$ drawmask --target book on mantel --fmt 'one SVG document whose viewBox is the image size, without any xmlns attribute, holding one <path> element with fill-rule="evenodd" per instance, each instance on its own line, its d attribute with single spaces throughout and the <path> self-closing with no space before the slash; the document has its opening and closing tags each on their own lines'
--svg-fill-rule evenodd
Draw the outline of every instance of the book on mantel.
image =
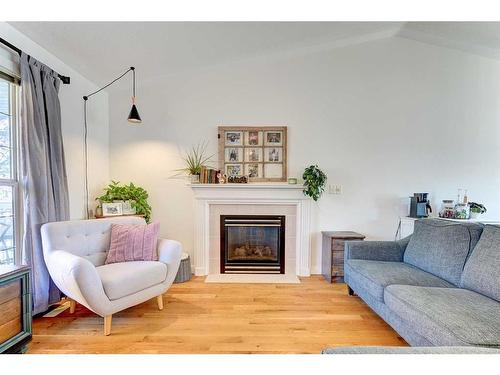
<svg viewBox="0 0 500 375">
<path fill-rule="evenodd" d="M 221 172 L 218 170 L 212 169 L 214 168 L 201 167 L 200 178 L 200 183 L 209 184 L 215 184 L 219 183 L 219 181 L 218 174 Z"/>
</svg>

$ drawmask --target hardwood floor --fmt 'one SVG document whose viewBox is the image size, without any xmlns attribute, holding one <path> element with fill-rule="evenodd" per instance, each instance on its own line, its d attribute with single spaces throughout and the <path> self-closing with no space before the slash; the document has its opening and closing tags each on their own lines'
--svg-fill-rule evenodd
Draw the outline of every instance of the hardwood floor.
<svg viewBox="0 0 500 375">
<path fill-rule="evenodd" d="M 103 318 L 97 316 L 81 305 L 77 305 L 75 314 L 70 315 L 69 309 L 54 318 L 38 318 L 33 321 L 34 334 L 28 353 L 317 353 L 328 346 L 372 345 L 406 346 L 405 341 L 357 297 L 349 297 L 344 284 L 328 284 L 320 275 L 301 279 L 302 284 L 218 284 L 204 283 L 204 277 L 195 277 L 188 283 L 174 284 L 164 297 L 164 309 L 160 312 L 155 299 L 113 315 L 113 327 L 111 336 L 103 336 Z"/>
</svg>

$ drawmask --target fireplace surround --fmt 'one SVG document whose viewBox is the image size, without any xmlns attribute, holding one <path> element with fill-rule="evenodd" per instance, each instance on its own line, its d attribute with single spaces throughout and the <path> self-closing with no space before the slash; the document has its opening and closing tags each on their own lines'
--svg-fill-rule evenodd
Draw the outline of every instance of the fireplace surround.
<svg viewBox="0 0 500 375">
<path fill-rule="evenodd" d="M 190 185 L 193 192 L 194 204 L 194 263 L 195 275 L 224 276 L 228 279 L 235 277 L 247 277 L 253 280 L 275 278 L 290 279 L 294 276 L 309 276 L 311 272 L 311 227 L 310 212 L 311 208 L 310 199 L 302 193 L 303 187 L 299 185 L 290 185 L 286 183 L 250 183 L 246 184 L 194 184 Z M 286 254 L 285 274 L 265 275 L 253 274 L 248 275 L 220 274 L 220 215 L 286 215 L 286 238 L 285 242 Z"/>
<path fill-rule="evenodd" d="M 220 270 L 221 274 L 227 273 L 268 274 L 285 274 L 285 215 L 220 215 Z"/>
</svg>

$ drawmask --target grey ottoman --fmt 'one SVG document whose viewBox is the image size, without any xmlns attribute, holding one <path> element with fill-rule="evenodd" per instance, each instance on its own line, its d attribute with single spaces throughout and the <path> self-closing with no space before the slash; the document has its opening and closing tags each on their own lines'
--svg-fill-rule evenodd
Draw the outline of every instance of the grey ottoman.
<svg viewBox="0 0 500 375">
<path fill-rule="evenodd" d="M 183 253 L 182 255 L 180 264 L 178 272 L 174 281 L 174 283 L 180 283 L 185 282 L 190 280 L 192 275 L 191 273 L 191 269 L 190 258 L 188 253 Z"/>
</svg>

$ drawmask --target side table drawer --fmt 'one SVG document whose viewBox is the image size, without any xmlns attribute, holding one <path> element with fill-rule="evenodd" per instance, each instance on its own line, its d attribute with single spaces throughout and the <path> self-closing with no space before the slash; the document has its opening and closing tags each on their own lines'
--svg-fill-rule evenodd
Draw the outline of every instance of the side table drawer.
<svg viewBox="0 0 500 375">
<path fill-rule="evenodd" d="M 0 286 L 0 343 L 13 337 L 22 331 L 22 315 L 21 280 L 18 279 L 6 284 Z"/>
<path fill-rule="evenodd" d="M 14 298 L 21 296 L 21 280 L 18 279 L 3 285 L 0 285 L 0 305 Z"/>
</svg>

